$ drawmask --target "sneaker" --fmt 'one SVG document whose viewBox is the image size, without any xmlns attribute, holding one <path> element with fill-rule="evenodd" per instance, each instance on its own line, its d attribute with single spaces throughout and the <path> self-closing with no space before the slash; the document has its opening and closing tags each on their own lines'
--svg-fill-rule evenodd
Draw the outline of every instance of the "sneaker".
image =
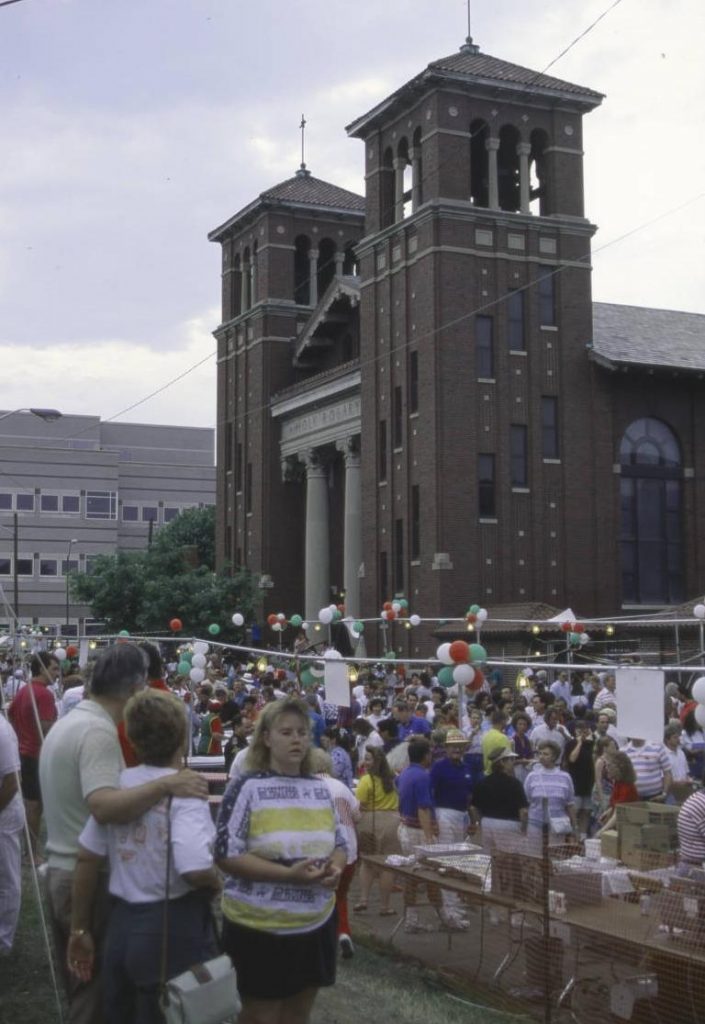
<svg viewBox="0 0 705 1024">
<path fill-rule="evenodd" d="M 341 955 L 343 959 L 351 959 L 354 955 L 354 945 L 350 936 L 343 932 L 338 939 L 339 946 Z"/>
<path fill-rule="evenodd" d="M 433 925 L 422 923 L 418 920 L 406 921 L 404 927 L 404 932 L 408 934 L 416 934 L 429 933 L 435 930 L 434 929 Z"/>
</svg>

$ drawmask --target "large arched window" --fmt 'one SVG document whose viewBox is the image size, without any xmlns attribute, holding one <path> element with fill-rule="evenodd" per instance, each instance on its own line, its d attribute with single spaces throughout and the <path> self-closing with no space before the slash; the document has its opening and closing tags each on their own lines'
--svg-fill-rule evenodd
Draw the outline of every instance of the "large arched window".
<svg viewBox="0 0 705 1024">
<path fill-rule="evenodd" d="M 680 445 L 672 430 L 662 421 L 651 418 L 642 418 L 629 425 L 622 438 L 619 455 L 620 463 L 622 599 L 627 604 L 661 605 L 677 603 L 683 600 L 682 500 L 682 475 Z"/>
</svg>

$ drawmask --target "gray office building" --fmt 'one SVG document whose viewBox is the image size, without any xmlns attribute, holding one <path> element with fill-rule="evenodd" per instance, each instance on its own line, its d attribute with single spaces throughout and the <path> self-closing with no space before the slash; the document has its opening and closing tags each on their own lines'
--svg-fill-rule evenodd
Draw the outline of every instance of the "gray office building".
<svg viewBox="0 0 705 1024">
<path fill-rule="evenodd" d="M 103 422 L 98 416 L 68 415 L 48 420 L 44 410 L 0 414 L 0 584 L 6 600 L 0 619 L 9 626 L 8 602 L 12 606 L 16 587 L 20 625 L 59 626 L 64 635 L 75 635 L 99 626 L 90 619 L 90 609 L 71 604 L 66 623 L 66 573 L 73 570 L 88 571 L 97 555 L 146 548 L 151 533 L 174 519 L 185 509 L 215 504 L 214 430 L 207 428 Z"/>
</svg>

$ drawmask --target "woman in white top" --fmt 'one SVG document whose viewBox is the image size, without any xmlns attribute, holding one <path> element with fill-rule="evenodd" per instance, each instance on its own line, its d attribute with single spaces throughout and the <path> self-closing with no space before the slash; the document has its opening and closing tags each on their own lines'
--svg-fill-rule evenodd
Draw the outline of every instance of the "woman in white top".
<svg viewBox="0 0 705 1024">
<path fill-rule="evenodd" d="M 74 880 L 71 931 L 67 955 L 69 970 L 84 982 L 93 973 L 94 945 L 90 930 L 92 904 L 99 870 L 106 855 L 110 865 L 109 890 L 113 898 L 101 969 L 105 1019 L 110 1024 L 138 1021 L 142 1024 L 160 1024 L 164 1020 L 159 1007 L 160 969 L 165 905 L 167 855 L 171 858 L 170 867 L 166 977 L 171 978 L 215 953 L 209 897 L 222 886 L 213 864 L 212 850 L 215 830 L 206 801 L 176 798 L 153 806 L 139 818 L 126 824 L 102 826 L 90 817 L 80 837 L 79 856 Z M 120 788 L 130 788 L 180 769 L 186 747 L 186 721 L 181 702 L 172 694 L 149 688 L 130 699 L 125 710 L 126 732 L 142 763 L 121 773 Z M 169 820 L 171 824 L 171 843 L 167 841 Z"/>
</svg>

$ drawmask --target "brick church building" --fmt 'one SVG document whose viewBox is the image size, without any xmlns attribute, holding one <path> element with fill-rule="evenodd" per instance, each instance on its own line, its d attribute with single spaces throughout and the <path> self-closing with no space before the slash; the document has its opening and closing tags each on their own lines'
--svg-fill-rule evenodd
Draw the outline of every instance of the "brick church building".
<svg viewBox="0 0 705 1024">
<path fill-rule="evenodd" d="M 303 164 L 293 177 L 263 192 L 208 236 L 222 247 L 222 324 L 215 330 L 218 346 L 218 555 L 220 563 L 249 567 L 261 579 L 263 610 L 312 615 L 341 594 L 353 616 L 374 617 L 393 594 L 403 594 L 422 617 L 461 616 L 472 602 L 491 607 L 534 601 L 573 609 L 581 616 L 630 614 L 676 605 L 705 590 L 705 316 L 592 302 L 590 241 L 596 229 L 584 211 L 582 117 L 602 102 L 598 92 L 482 54 L 469 40 L 457 53 L 434 62 L 346 129 L 364 148 L 365 196 L 315 178 Z"/>
</svg>

